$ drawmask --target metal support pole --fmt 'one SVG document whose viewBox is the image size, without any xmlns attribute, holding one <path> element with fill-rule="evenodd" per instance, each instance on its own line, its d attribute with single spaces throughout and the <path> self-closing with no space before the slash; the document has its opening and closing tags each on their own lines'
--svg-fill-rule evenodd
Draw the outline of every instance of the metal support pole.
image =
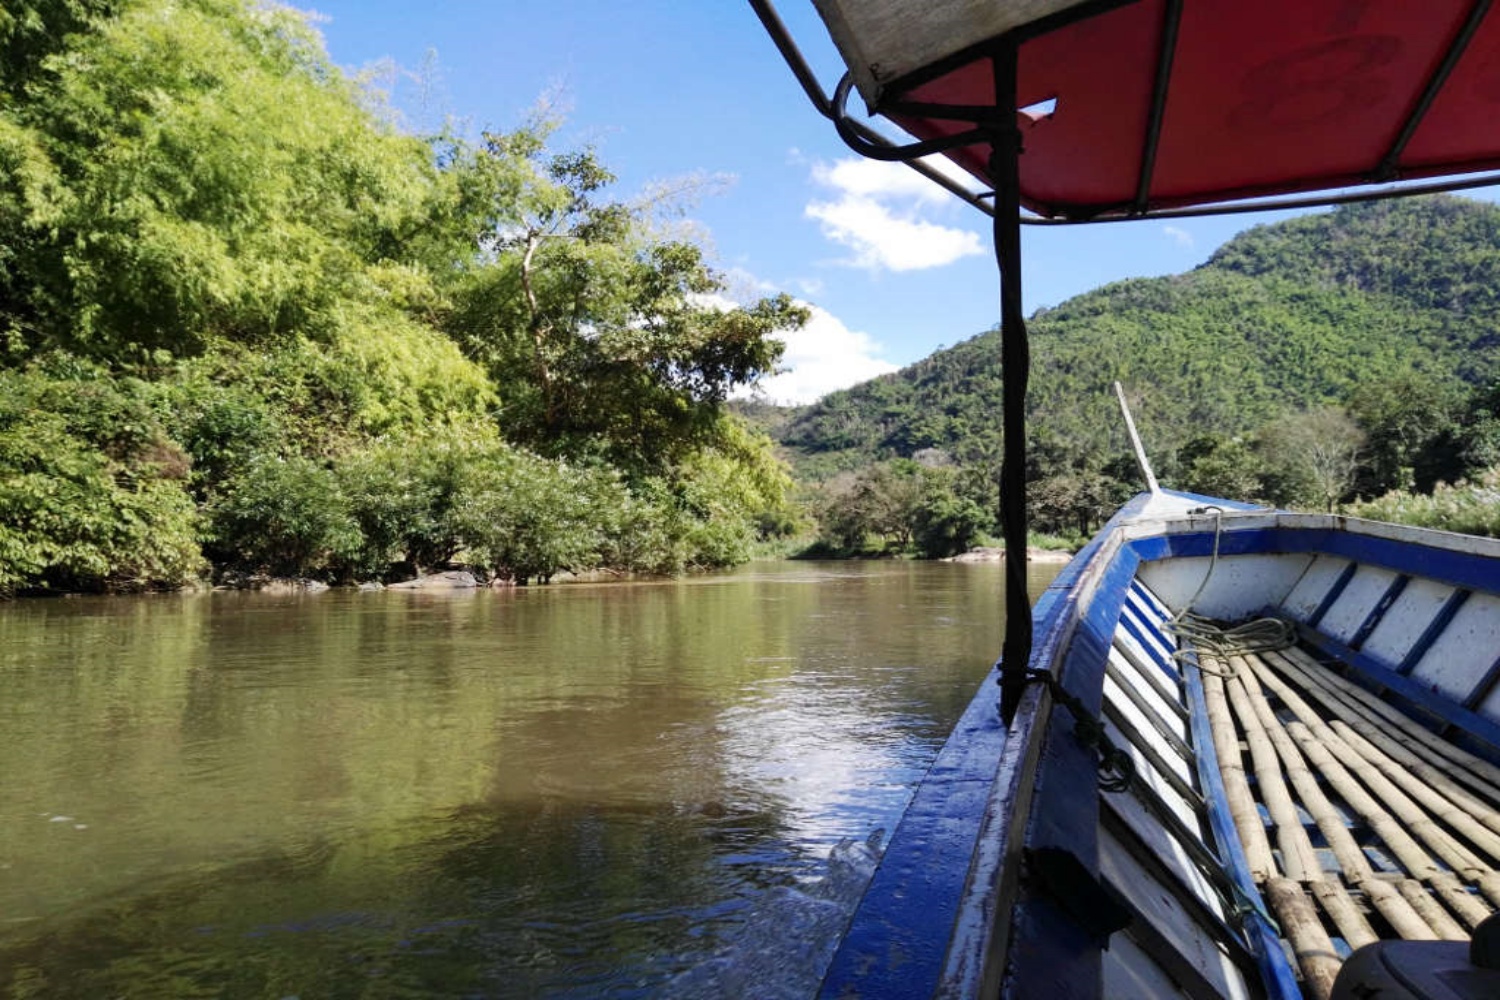
<svg viewBox="0 0 1500 1000">
<path fill-rule="evenodd" d="M 1026 431 L 1026 402 L 1029 372 L 1029 347 L 1023 312 L 1020 230 L 1019 163 L 1021 136 L 1014 112 L 1017 107 L 1017 45 L 1008 41 L 992 57 L 996 108 L 1001 114 L 991 142 L 990 176 L 996 190 L 993 232 L 1001 283 L 1001 333 L 1003 454 L 1000 478 L 1000 513 L 1005 550 L 1005 601 L 1006 627 L 1002 650 L 1000 683 L 1002 720 L 1009 727 L 1027 683 L 1026 674 L 1032 646 L 1032 618 L 1027 584 Z"/>
</svg>

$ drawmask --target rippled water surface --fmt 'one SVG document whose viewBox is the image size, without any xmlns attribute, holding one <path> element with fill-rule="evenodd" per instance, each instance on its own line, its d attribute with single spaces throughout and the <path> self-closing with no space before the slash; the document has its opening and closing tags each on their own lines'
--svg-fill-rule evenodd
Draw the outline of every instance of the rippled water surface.
<svg viewBox="0 0 1500 1000">
<path fill-rule="evenodd" d="M 989 564 L 768 564 L 674 583 L 583 585 L 446 595 L 393 592 L 271 597 L 247 594 L 33 601 L 0 605 L 0 997 L 631 997 L 670 992 L 740 940 L 778 895 L 825 877 L 833 845 L 893 826 L 917 781 L 1000 648 L 1001 568 Z"/>
</svg>

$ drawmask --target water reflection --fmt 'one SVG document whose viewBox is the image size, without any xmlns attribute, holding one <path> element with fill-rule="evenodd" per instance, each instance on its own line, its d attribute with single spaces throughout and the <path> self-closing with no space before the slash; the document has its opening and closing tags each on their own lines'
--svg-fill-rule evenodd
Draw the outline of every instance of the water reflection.
<svg viewBox="0 0 1500 1000">
<path fill-rule="evenodd" d="M 450 595 L 333 593 L 289 599 L 248 595 L 26 602 L 0 608 L 0 996 L 645 996 L 715 951 L 766 893 L 816 877 L 833 843 L 890 825 L 1000 644 L 998 567 L 895 564 L 771 565 L 680 583 Z"/>
</svg>

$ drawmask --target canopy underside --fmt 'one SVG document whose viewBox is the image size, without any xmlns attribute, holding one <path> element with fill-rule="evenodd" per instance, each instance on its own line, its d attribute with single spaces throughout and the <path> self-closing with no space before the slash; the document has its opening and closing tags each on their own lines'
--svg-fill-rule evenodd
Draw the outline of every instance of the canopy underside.
<svg viewBox="0 0 1500 1000">
<path fill-rule="evenodd" d="M 1248 4 L 1218 0 L 1011 0 L 935 0 L 816 0 L 867 104 L 924 141 L 966 132 L 996 114 L 994 53 L 1016 43 L 1017 106 L 1025 109 L 1056 100 L 1049 114 L 1021 114 L 1020 201 L 1041 216 L 1079 219 L 1138 214 L 1243 199 L 1500 170 L 1500 15 L 1489 16 L 1490 0 L 1262 0 Z M 982 142 L 948 151 L 949 156 L 991 188 L 989 145 Z"/>
</svg>

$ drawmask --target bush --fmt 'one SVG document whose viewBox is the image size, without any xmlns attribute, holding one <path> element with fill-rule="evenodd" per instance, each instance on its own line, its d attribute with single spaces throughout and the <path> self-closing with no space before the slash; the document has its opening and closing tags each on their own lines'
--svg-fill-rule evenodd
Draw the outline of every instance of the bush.
<svg viewBox="0 0 1500 1000">
<path fill-rule="evenodd" d="M 1429 496 L 1396 490 L 1374 500 L 1352 505 L 1347 511 L 1354 516 L 1415 526 L 1490 537 L 1500 537 L 1500 466 L 1484 471 L 1475 482 L 1463 482 L 1453 485 L 1439 483 Z"/>
<path fill-rule="evenodd" d="M 612 475 L 542 459 L 517 449 L 497 449 L 482 462 L 473 462 L 462 470 L 451 518 L 455 532 L 466 544 L 470 565 L 523 584 L 535 579 L 544 583 L 561 570 L 577 572 L 598 567 L 605 549 L 612 511 L 623 505 L 624 492 Z"/>
<path fill-rule="evenodd" d="M 331 469 L 313 460 L 295 456 L 288 458 L 262 458 L 255 461 L 209 505 L 212 554 L 230 566 L 280 576 L 333 577 L 357 561 L 364 539 L 349 502 Z"/>
<path fill-rule="evenodd" d="M 362 540 L 348 567 L 356 577 L 385 577 L 396 563 L 409 563 L 420 572 L 444 564 L 461 546 L 447 518 L 456 485 L 456 466 L 463 460 L 450 443 L 426 437 L 399 441 L 383 440 L 344 457 L 337 466 L 337 478 L 349 505 L 349 512 L 360 528 Z"/>
<path fill-rule="evenodd" d="M 218 383 L 193 373 L 163 388 L 163 396 L 171 411 L 170 419 L 174 434 L 192 457 L 192 486 L 201 499 L 206 497 L 227 480 L 241 474 L 255 458 L 276 452 L 282 433 L 280 421 L 267 400 L 242 385 Z"/>
<path fill-rule="evenodd" d="M 991 522 L 989 515 L 972 500 L 947 493 L 925 498 L 915 513 L 913 537 L 919 552 L 925 558 L 946 558 L 966 552 L 973 547 Z"/>
<path fill-rule="evenodd" d="M 204 569 L 196 538 L 197 520 L 194 506 L 177 479 L 186 469 L 181 451 L 166 437 L 141 396 L 142 385 L 87 366 L 68 372 L 53 366 L 0 372 L 0 595 L 28 589 L 123 590 L 178 587 L 189 582 Z"/>
</svg>

